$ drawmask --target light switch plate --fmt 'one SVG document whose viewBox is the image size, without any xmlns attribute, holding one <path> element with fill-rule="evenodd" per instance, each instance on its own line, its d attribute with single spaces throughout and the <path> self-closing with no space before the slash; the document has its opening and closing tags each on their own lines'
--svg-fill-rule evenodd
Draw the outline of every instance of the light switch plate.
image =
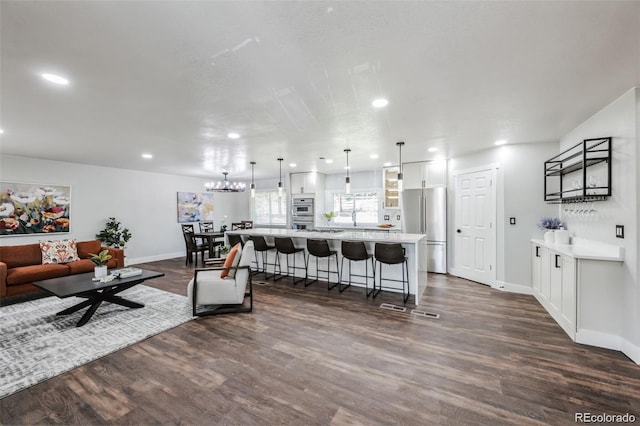
<svg viewBox="0 0 640 426">
<path fill-rule="evenodd" d="M 616 237 L 619 238 L 624 238 L 624 225 L 616 225 Z"/>
<path fill-rule="evenodd" d="M 510 225 L 516 225 L 516 218 L 514 217 L 510 217 L 509 221 Z"/>
<path fill-rule="evenodd" d="M 399 214 L 398 216 L 397 214 L 396 219 L 399 220 L 401 219 Z"/>
</svg>

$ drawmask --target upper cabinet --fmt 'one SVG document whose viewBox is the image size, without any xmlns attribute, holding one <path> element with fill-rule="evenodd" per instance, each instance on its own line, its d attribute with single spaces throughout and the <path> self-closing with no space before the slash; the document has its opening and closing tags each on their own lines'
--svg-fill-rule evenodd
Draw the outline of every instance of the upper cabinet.
<svg viewBox="0 0 640 426">
<path fill-rule="evenodd" d="M 611 164 L 612 154 L 611 145 L 612 137 L 587 139 L 545 162 L 544 168 L 545 172 L 544 188 L 545 192 L 545 202 L 552 203 L 599 201 L 605 200 L 611 194 Z"/>
<path fill-rule="evenodd" d="M 290 176 L 291 194 L 314 194 L 317 192 L 324 192 L 324 181 L 325 177 L 324 174 L 315 172 L 306 172 L 302 173 L 292 173 Z"/>
<path fill-rule="evenodd" d="M 446 162 L 442 161 L 431 161 L 427 162 L 421 162 L 403 163 L 403 189 L 419 189 L 425 187 L 433 187 L 446 186 Z"/>
<path fill-rule="evenodd" d="M 398 167 L 388 167 L 383 169 L 383 179 L 384 201 L 384 208 L 388 209 L 392 209 L 399 208 L 399 200 L 398 183 L 397 176 L 399 171 Z"/>
</svg>

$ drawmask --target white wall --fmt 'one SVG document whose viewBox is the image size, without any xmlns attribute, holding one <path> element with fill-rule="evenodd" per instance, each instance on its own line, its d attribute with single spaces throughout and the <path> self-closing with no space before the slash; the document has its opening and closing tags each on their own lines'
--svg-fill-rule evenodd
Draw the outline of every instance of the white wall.
<svg viewBox="0 0 640 426">
<path fill-rule="evenodd" d="M 114 216 L 132 232 L 133 237 L 129 242 L 125 251 L 128 263 L 135 263 L 184 256 L 185 247 L 177 217 L 177 191 L 202 192 L 204 188 L 204 179 L 77 164 L 3 155 L 0 159 L 0 180 L 62 185 L 70 185 L 72 197 L 71 212 L 71 232 L 67 234 L 54 234 L 46 237 L 56 239 L 73 238 L 81 241 L 95 239 L 95 234 L 103 228 L 108 217 Z M 228 223 L 249 219 L 249 192 L 241 193 L 214 193 L 214 223 L 217 228 L 226 214 Z M 0 237 L 0 245 L 19 245 L 37 242 L 46 236 L 40 234 L 36 236 Z"/>
<path fill-rule="evenodd" d="M 639 265 L 638 260 L 638 223 L 640 179 L 638 175 L 638 166 L 640 162 L 640 151 L 638 147 L 640 139 L 640 88 L 634 88 L 615 100 L 561 139 L 560 150 L 567 149 L 585 139 L 612 136 L 612 196 L 606 201 L 593 203 L 598 215 L 593 219 L 564 217 L 571 233 L 577 237 L 606 242 L 624 247 L 625 251 L 624 272 L 624 282 L 611 287 L 621 291 L 617 298 L 623 302 L 620 308 L 622 319 L 621 337 L 639 350 L 640 342 L 640 292 L 638 288 Z M 615 238 L 615 224 L 624 225 L 625 239 Z M 640 360 L 640 353 L 636 353 L 633 357 L 636 361 Z"/>
<path fill-rule="evenodd" d="M 541 217 L 557 215 L 557 207 L 546 204 L 544 198 L 543 162 L 558 153 L 558 143 L 542 143 L 540 144 L 521 144 L 507 145 L 464 156 L 454 158 L 449 161 L 448 228 L 448 247 L 449 267 L 455 269 L 455 190 L 453 176 L 455 172 L 493 164 L 498 164 L 496 196 L 497 214 L 496 238 L 497 256 L 496 284 L 511 290 L 531 293 L 530 238 L 541 237 L 542 232 L 536 227 Z M 516 225 L 509 225 L 509 217 L 516 217 Z"/>
</svg>

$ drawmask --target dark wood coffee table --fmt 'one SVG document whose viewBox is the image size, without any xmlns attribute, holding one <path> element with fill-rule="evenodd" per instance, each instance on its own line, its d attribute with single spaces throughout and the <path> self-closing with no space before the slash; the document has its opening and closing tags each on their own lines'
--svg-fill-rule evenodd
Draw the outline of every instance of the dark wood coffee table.
<svg viewBox="0 0 640 426">
<path fill-rule="evenodd" d="M 142 269 L 142 275 L 125 278 L 116 278 L 112 281 L 103 283 L 98 281 L 93 281 L 94 273 L 89 273 L 73 275 L 33 282 L 36 286 L 60 298 L 65 298 L 74 296 L 88 299 L 56 314 L 57 315 L 67 315 L 89 306 L 89 308 L 78 322 L 77 327 L 85 325 L 104 301 L 132 308 L 143 308 L 143 304 L 125 299 L 116 294 L 143 282 L 148 279 L 164 276 L 164 273 Z"/>
</svg>

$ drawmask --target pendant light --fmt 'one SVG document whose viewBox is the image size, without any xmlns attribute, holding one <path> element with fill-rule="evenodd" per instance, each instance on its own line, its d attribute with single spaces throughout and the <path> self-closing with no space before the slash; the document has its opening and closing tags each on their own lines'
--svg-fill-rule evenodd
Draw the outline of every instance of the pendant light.
<svg viewBox="0 0 640 426">
<path fill-rule="evenodd" d="M 283 158 L 278 158 L 277 161 L 279 161 L 279 166 L 280 170 L 278 186 L 278 196 L 281 197 L 283 192 L 282 173 L 282 164 Z"/>
<path fill-rule="evenodd" d="M 250 162 L 251 166 L 252 176 L 251 180 L 250 189 L 251 198 L 255 198 L 255 192 L 254 173 L 254 167 L 256 163 L 255 161 L 252 161 Z"/>
<path fill-rule="evenodd" d="M 403 176 L 402 155 L 402 147 L 405 143 L 401 141 L 396 143 L 396 144 L 399 148 L 399 171 L 397 177 L 397 184 L 398 192 L 402 192 L 403 190 Z"/>
<path fill-rule="evenodd" d="M 346 154 L 346 168 L 345 187 L 345 191 L 346 195 L 351 193 L 351 188 L 349 172 L 349 153 L 352 151 L 349 149 L 345 149 L 344 151 Z"/>
</svg>

